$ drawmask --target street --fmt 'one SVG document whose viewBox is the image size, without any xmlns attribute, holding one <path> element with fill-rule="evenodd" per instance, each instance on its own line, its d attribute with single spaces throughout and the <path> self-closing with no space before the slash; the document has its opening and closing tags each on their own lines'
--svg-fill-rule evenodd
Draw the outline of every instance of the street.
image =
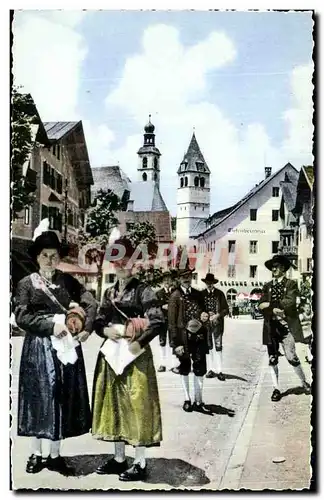
<svg viewBox="0 0 324 500">
<path fill-rule="evenodd" d="M 308 488 L 311 474 L 309 465 L 310 443 L 310 408 L 311 398 L 298 389 L 298 380 L 293 370 L 284 359 L 280 359 L 280 376 L 282 392 L 291 389 L 279 403 L 270 402 L 272 388 L 267 369 L 267 356 L 261 341 L 262 320 L 253 321 L 247 317 L 236 320 L 226 318 L 224 340 L 224 372 L 227 378 L 223 383 L 217 379 L 206 379 L 204 383 L 204 402 L 212 408 L 213 416 L 196 413 L 186 413 L 182 410 L 183 398 L 180 377 L 169 371 L 157 374 L 162 409 L 163 439 L 160 447 L 147 450 L 149 476 L 145 482 L 133 483 L 121 483 L 116 476 L 99 476 L 93 472 L 113 451 L 113 443 L 93 440 L 91 434 L 63 441 L 62 454 L 75 469 L 78 476 L 67 478 L 46 469 L 39 473 L 32 475 L 25 472 L 26 461 L 30 453 L 30 438 L 16 437 L 17 390 L 20 355 L 23 338 L 15 336 L 12 340 L 12 477 L 14 489 L 30 488 L 71 489 L 91 490 L 96 489 L 169 489 L 180 488 L 217 490 L 221 489 Z M 92 389 L 93 374 L 98 350 L 102 340 L 94 334 L 83 346 L 90 394 Z M 152 342 L 156 368 L 160 365 L 158 338 Z M 304 363 L 304 346 L 297 346 L 308 378 L 311 370 Z M 274 464 L 271 459 L 277 456 L 284 456 L 284 463 Z M 126 453 L 129 458 L 133 456 L 133 449 L 127 446 Z M 174 361 L 169 352 L 169 369 Z"/>
</svg>

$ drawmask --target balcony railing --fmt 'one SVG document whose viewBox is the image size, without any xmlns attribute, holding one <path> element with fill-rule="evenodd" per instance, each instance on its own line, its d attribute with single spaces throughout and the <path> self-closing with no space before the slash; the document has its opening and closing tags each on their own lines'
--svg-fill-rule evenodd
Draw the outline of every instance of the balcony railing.
<svg viewBox="0 0 324 500">
<path fill-rule="evenodd" d="M 285 255 L 297 255 L 298 253 L 298 247 L 296 246 L 282 246 L 284 247 L 280 247 L 278 250 L 279 253 Z"/>
</svg>

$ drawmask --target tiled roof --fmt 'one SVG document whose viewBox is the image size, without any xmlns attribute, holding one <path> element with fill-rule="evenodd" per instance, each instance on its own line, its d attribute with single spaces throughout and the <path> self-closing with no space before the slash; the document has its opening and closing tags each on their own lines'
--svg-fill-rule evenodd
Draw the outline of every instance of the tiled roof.
<svg viewBox="0 0 324 500">
<path fill-rule="evenodd" d="M 211 173 L 207 165 L 199 147 L 195 134 L 193 134 L 191 141 L 178 170 L 178 174 L 179 173 L 190 171 L 192 172 Z"/>
<path fill-rule="evenodd" d="M 91 191 L 92 191 L 93 196 L 101 189 L 107 190 L 111 189 L 121 200 L 124 195 L 125 191 L 130 191 L 130 186 L 131 182 L 130 180 L 119 166 L 104 166 L 102 167 L 93 168 L 92 172 L 94 180 L 94 184 Z"/>
<path fill-rule="evenodd" d="M 62 138 L 68 133 L 73 130 L 73 128 L 80 123 L 75 121 L 73 122 L 44 122 L 44 126 L 47 133 L 49 139 L 52 140 L 58 140 Z"/>
<path fill-rule="evenodd" d="M 131 188 L 130 201 L 133 201 L 133 211 L 168 211 L 158 186 L 156 182 L 150 181 L 139 181 L 137 182 L 131 183 Z"/>
<path fill-rule="evenodd" d="M 292 169 L 290 173 L 294 172 L 292 175 L 293 177 L 298 176 L 298 172 L 289 162 L 286 165 L 270 176 L 266 178 L 249 191 L 240 201 L 231 207 L 215 213 L 209 219 L 211 223 L 206 229 L 196 236 L 200 236 L 204 233 L 216 227 L 235 212 L 241 207 L 256 194 L 262 189 L 280 173 L 289 166 Z"/>
</svg>

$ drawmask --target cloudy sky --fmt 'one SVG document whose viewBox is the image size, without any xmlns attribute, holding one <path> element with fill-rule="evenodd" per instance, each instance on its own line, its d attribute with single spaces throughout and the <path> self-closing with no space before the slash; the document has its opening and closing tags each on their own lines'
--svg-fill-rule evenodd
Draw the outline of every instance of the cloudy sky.
<svg viewBox="0 0 324 500">
<path fill-rule="evenodd" d="M 313 164 L 312 147 L 312 93 L 313 49 L 311 12 L 210 12 L 173 11 L 166 12 L 112 11 L 20 11 L 15 13 L 13 57 L 15 82 L 32 94 L 43 121 L 83 120 L 92 167 L 119 164 L 132 179 L 136 179 L 137 151 L 143 141 L 143 128 L 150 113 L 156 128 L 156 144 L 161 152 L 161 191 L 172 214 L 176 214 L 177 169 L 189 144 L 194 127 L 198 142 L 212 173 L 211 211 L 222 209 L 236 201 L 263 178 L 265 164 L 277 170 L 289 161 L 298 169 L 304 164 Z"/>
</svg>

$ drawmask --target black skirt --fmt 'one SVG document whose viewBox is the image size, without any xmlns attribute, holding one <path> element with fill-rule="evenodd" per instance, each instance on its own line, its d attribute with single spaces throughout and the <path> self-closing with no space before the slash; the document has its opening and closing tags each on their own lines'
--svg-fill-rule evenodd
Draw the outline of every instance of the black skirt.
<svg viewBox="0 0 324 500">
<path fill-rule="evenodd" d="M 58 359 L 55 351 L 52 346 L 50 338 L 33 335 L 26 333 L 23 346 L 20 366 L 19 383 L 18 418 L 18 436 L 32 436 L 54 440 L 60 440 L 65 438 L 78 436 L 89 432 L 91 425 L 91 415 L 83 355 L 81 346 L 76 347 L 78 358 L 75 364 L 63 365 Z"/>
</svg>

